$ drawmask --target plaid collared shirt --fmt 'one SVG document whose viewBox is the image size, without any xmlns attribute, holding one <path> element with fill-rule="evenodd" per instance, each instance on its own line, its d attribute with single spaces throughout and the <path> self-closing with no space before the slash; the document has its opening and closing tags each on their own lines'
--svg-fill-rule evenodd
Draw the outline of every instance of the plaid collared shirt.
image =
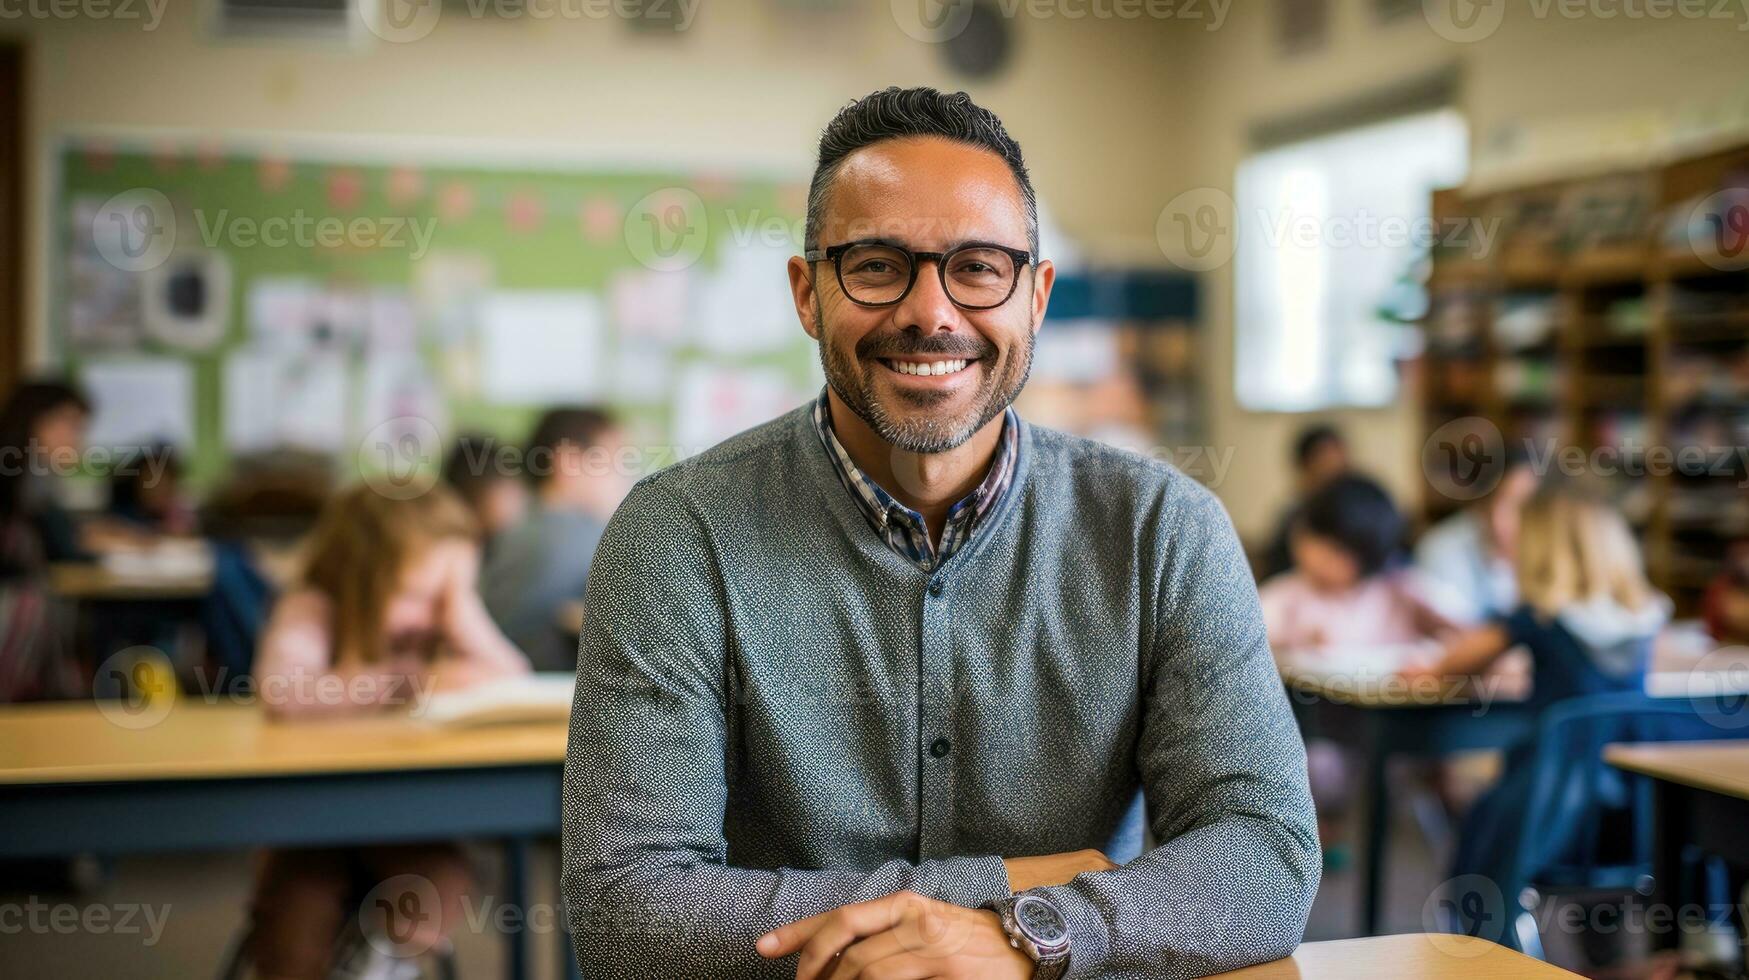
<svg viewBox="0 0 1749 980">
<path fill-rule="evenodd" d="M 949 509 L 939 548 L 932 546 L 926 522 L 920 514 L 902 504 L 860 470 L 834 434 L 826 387 L 822 389 L 813 411 L 815 424 L 832 466 L 870 524 L 890 547 L 925 571 L 933 571 L 969 541 L 986 514 L 990 512 L 1011 483 L 1017 456 L 1018 426 L 1013 407 L 1005 408 L 1003 428 L 988 475 L 979 485 Z"/>
</svg>

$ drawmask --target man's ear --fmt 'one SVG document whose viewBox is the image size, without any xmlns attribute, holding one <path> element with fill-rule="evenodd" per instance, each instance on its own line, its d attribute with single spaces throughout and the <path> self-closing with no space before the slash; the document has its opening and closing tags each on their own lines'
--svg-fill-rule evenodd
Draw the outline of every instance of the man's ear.
<svg viewBox="0 0 1749 980">
<path fill-rule="evenodd" d="M 1032 294 L 1032 331 L 1035 335 L 1042 325 L 1047 311 L 1050 294 L 1054 283 L 1054 264 L 1048 260 L 1040 260 L 1034 271 L 1034 282 Z"/>
<path fill-rule="evenodd" d="M 810 266 L 802 257 L 792 257 L 788 260 L 787 269 L 794 302 L 798 318 L 805 332 L 816 341 L 821 340 L 821 326 L 816 320 L 816 305 L 814 287 Z"/>
</svg>

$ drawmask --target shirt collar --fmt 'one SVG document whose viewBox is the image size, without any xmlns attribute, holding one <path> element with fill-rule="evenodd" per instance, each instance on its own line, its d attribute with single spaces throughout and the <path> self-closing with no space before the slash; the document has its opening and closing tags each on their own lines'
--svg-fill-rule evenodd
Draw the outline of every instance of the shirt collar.
<svg viewBox="0 0 1749 980">
<path fill-rule="evenodd" d="M 841 480 L 866 517 L 879 529 L 886 529 L 893 511 L 921 525 L 921 516 L 903 504 L 860 470 L 836 436 L 831 417 L 828 388 L 823 387 L 814 407 L 813 416 L 822 443 Z M 1004 410 L 1004 424 L 989 471 L 982 482 L 949 509 L 949 523 L 956 521 L 969 507 L 972 530 L 982 522 L 1012 483 L 1018 451 L 1019 419 L 1011 405 Z"/>
</svg>

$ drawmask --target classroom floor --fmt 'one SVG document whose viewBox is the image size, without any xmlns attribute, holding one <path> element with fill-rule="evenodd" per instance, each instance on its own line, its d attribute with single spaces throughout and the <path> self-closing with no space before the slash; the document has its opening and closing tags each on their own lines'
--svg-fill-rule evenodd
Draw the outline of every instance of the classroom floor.
<svg viewBox="0 0 1749 980">
<path fill-rule="evenodd" d="M 48 904 L 105 905 L 117 910 L 130 902 L 169 908 L 159 941 L 141 954 L 145 935 L 95 934 L 27 928 L 4 939 L 7 976 L 28 977 L 106 976 L 169 980 L 190 980 L 215 976 L 227 946 L 238 936 L 247 906 L 250 863 L 246 854 L 212 854 L 191 856 L 126 858 L 115 863 L 106 881 L 79 896 L 37 894 L 37 901 Z M 1395 825 L 1384 924 L 1386 932 L 1421 932 L 1423 900 L 1443 877 L 1439 865 L 1406 808 L 1401 808 Z M 1359 874 L 1354 867 L 1326 875 L 1307 932 L 1308 941 L 1344 938 L 1354 935 Z M 456 939 L 459 975 L 466 980 L 501 977 L 503 970 L 501 946 L 495 932 L 464 930 Z M 557 848 L 550 845 L 530 852 L 531 893 L 536 904 L 556 901 Z M 554 943 L 550 935 L 540 935 L 533 944 L 534 978 L 556 978 Z M 0 907 L 30 899 L 8 882 L 0 887 Z M 482 848 L 482 882 L 497 881 L 494 856 Z M 1550 955 L 1562 960 L 1561 950 L 1550 948 Z"/>
</svg>

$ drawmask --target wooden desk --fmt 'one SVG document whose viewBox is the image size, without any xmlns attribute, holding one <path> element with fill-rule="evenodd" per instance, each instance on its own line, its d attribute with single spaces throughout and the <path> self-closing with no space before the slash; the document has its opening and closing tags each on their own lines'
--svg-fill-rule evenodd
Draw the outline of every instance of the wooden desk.
<svg viewBox="0 0 1749 980">
<path fill-rule="evenodd" d="M 130 711 L 124 702 L 0 707 L 0 854 L 0 858 L 335 845 L 468 838 L 502 838 L 506 847 L 506 901 L 526 910 L 526 847 L 531 838 L 558 836 L 566 730 L 562 723 L 448 730 L 392 716 L 292 723 L 270 721 L 256 706 L 179 702 L 162 714 L 147 707 Z M 527 976 L 526 939 L 521 932 L 506 934 L 509 977 Z M 566 932 L 558 931 L 565 963 L 572 961 Z"/>
<path fill-rule="evenodd" d="M 1505 748 L 1532 734 L 1536 718 L 1524 702 L 1530 692 L 1524 678 L 1502 676 L 1481 681 L 1431 678 L 1412 682 L 1381 673 L 1354 675 L 1324 673 L 1285 663 L 1280 673 L 1303 732 L 1333 738 L 1354 748 L 1364 759 L 1365 810 L 1361 827 L 1364 877 L 1359 892 L 1359 923 L 1363 934 L 1377 935 L 1390 828 L 1388 762 L 1395 756 L 1435 758 L 1468 751 Z M 1660 698 L 1743 694 L 1746 690 L 1741 672 L 1664 669 L 1647 675 L 1647 695 Z"/>
<path fill-rule="evenodd" d="M 1537 980 L 1579 976 L 1478 938 L 1452 935 L 1398 935 L 1374 938 L 1303 944 L 1291 958 L 1217 975 L 1224 980 L 1422 980 Z"/>
<path fill-rule="evenodd" d="M 1535 720 L 1525 706 L 1523 686 L 1477 687 L 1474 683 L 1433 680 L 1395 683 L 1381 674 L 1362 679 L 1321 674 L 1284 665 L 1281 674 L 1302 733 L 1328 737 L 1351 747 L 1363 758 L 1362 863 L 1363 877 L 1358 893 L 1360 931 L 1368 936 L 1378 934 L 1390 829 L 1390 782 L 1387 777 L 1389 760 L 1401 756 L 1433 758 L 1482 749 L 1502 749 L 1529 735 Z"/>
<path fill-rule="evenodd" d="M 49 567 L 49 582 L 51 590 L 64 598 L 82 601 L 107 602 L 128 602 L 200 599 L 210 592 L 212 584 L 211 572 L 165 576 L 119 575 L 97 563 L 56 563 Z"/>
<path fill-rule="evenodd" d="M 1658 743 L 1607 746 L 1604 758 L 1612 765 L 1653 779 L 1656 816 L 1653 904 L 1666 908 L 1680 908 L 1705 898 L 1680 892 L 1683 849 L 1692 845 L 1742 867 L 1749 867 L 1749 800 L 1749 741 Z M 1674 948 L 1679 937 L 1674 930 L 1661 933 L 1655 938 L 1661 948 Z"/>
</svg>

